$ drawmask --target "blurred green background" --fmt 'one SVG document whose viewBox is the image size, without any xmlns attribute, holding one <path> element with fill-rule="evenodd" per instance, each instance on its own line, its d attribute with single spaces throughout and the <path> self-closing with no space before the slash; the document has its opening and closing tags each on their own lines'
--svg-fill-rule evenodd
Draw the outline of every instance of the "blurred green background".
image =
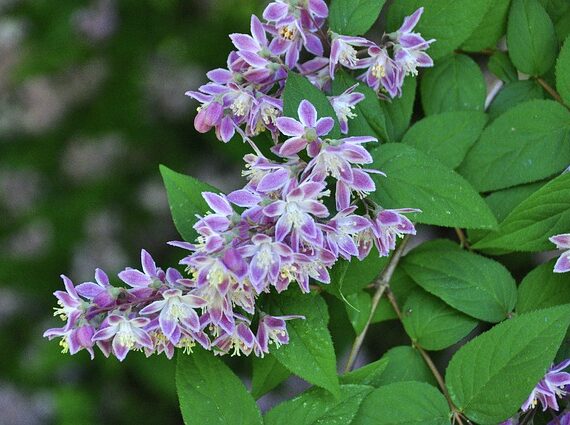
<svg viewBox="0 0 570 425">
<path fill-rule="evenodd" d="M 196 103 L 183 95 L 186 90 L 195 89 L 204 82 L 207 69 L 223 66 L 231 46 L 227 33 L 248 31 L 250 14 L 262 11 L 263 3 L 257 0 L 0 0 L 0 277 L 0 425 L 69 424 L 181 424 L 174 386 L 174 363 L 162 358 L 145 359 L 141 354 L 130 355 L 123 364 L 100 355 L 92 362 L 85 351 L 73 357 L 61 354 L 57 341 L 49 342 L 40 336 L 46 328 L 61 325 L 51 314 L 55 301 L 51 293 L 62 286 L 59 276 L 63 272 L 77 282 L 93 279 L 94 268 L 99 266 L 111 274 L 129 265 L 138 266 L 140 247 L 146 247 L 162 266 L 175 265 L 181 253 L 165 245 L 166 241 L 176 239 L 158 169 L 159 162 L 207 181 L 225 191 L 237 186 L 243 148 L 237 140 L 225 146 L 209 135 L 200 135 L 192 128 Z"/>
</svg>

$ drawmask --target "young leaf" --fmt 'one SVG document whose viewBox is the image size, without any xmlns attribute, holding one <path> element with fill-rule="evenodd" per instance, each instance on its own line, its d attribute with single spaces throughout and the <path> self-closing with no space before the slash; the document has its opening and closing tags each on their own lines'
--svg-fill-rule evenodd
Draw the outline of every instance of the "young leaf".
<svg viewBox="0 0 570 425">
<path fill-rule="evenodd" d="M 280 364 L 274 356 L 270 354 L 266 354 L 263 358 L 255 357 L 252 358 L 252 366 L 253 370 L 252 377 L 252 387 L 251 391 L 252 395 L 255 399 L 259 399 L 262 396 L 276 387 L 290 376 L 290 371 Z"/>
<path fill-rule="evenodd" d="M 315 385 L 325 388 L 336 396 L 339 396 L 339 385 L 336 370 L 336 359 L 333 344 L 327 326 L 329 316 L 326 303 L 319 295 L 310 295 L 289 291 L 271 299 L 271 311 L 273 315 L 303 315 L 306 320 L 296 319 L 288 322 L 287 327 L 290 338 L 290 343 L 273 350 L 272 353 L 281 364 L 298 376 Z"/>
<path fill-rule="evenodd" d="M 518 289 L 518 298 L 516 308 L 517 313 L 523 313 L 534 310 L 565 304 L 570 304 L 570 275 L 566 273 L 553 273 L 555 260 L 552 260 L 532 270 L 522 281 Z"/>
<path fill-rule="evenodd" d="M 409 16 L 421 6 L 425 6 L 424 13 L 415 31 L 419 32 L 427 39 L 435 39 L 438 41 L 430 46 L 429 53 L 436 61 L 454 51 L 470 36 L 479 25 L 493 2 L 486 0 L 475 1 L 471 0 L 431 0 L 427 2 L 423 0 L 398 0 L 393 3 L 388 12 L 388 25 L 389 31 L 396 31 L 400 26 L 405 16 Z"/>
<path fill-rule="evenodd" d="M 389 136 L 387 140 L 391 142 L 398 142 L 408 128 L 412 117 L 417 85 L 416 78 L 407 77 L 404 82 L 402 89 L 402 97 L 395 98 L 390 101 L 379 102 L 386 118 L 387 131 Z"/>
<path fill-rule="evenodd" d="M 554 65 L 557 52 L 557 41 L 554 27 L 550 18 L 538 0 L 513 0 L 509 16 L 507 31 L 507 41 L 509 54 L 514 65 L 521 71 L 527 74 L 537 76 L 544 74 Z"/>
<path fill-rule="evenodd" d="M 212 354 L 201 349 L 196 349 L 191 355 L 179 354 L 177 363 L 176 378 L 176 384 L 183 418 L 186 425 L 202 423 L 226 425 L 237 425 L 262 424 L 262 417 L 253 397 L 249 394 L 239 378 L 219 359 Z"/>
<path fill-rule="evenodd" d="M 508 56 L 505 52 L 497 51 L 490 58 L 488 64 L 488 68 L 493 74 L 506 83 L 513 82 L 518 80 L 518 74 L 516 69 Z"/>
<path fill-rule="evenodd" d="M 374 177 L 378 190 L 369 196 L 385 208 L 393 208 L 412 207 L 422 209 L 422 213 L 416 215 L 415 220 L 421 223 L 452 227 L 477 228 L 493 228 L 496 224 L 496 220 L 484 201 L 471 186 L 468 182 L 452 170 L 446 167 L 438 161 L 407 145 L 394 143 L 379 146 L 372 153 L 374 160 L 373 168 L 383 171 L 388 177 Z"/>
<path fill-rule="evenodd" d="M 265 416 L 265 425 L 314 425 L 330 423 L 347 424 L 351 424 L 359 408 L 361 403 L 365 398 L 374 388 L 367 385 L 342 385 L 340 388 L 340 398 L 336 399 L 328 392 L 319 388 L 312 388 L 291 400 L 286 401 L 273 408 Z"/>
<path fill-rule="evenodd" d="M 556 85 L 558 92 L 566 104 L 570 106 L 570 35 L 566 40 L 559 55 L 556 67 Z"/>
<path fill-rule="evenodd" d="M 302 100 L 307 100 L 314 105 L 318 112 L 318 118 L 325 117 L 332 117 L 336 124 L 327 137 L 334 138 L 338 138 L 341 134 L 335 111 L 324 93 L 310 83 L 308 79 L 305 77 L 293 72 L 289 72 L 283 95 L 283 112 L 285 116 L 292 117 L 298 120 L 298 107 Z"/>
<path fill-rule="evenodd" d="M 518 105 L 497 118 L 490 126 L 486 128 L 478 141 L 469 152 L 458 170 L 464 176 L 480 191 L 490 191 L 544 179 L 565 169 L 570 162 L 570 112 L 557 102 L 546 100 L 535 100 Z"/>
<path fill-rule="evenodd" d="M 403 324 L 406 331 L 414 343 L 428 350 L 441 350 L 454 344 L 469 334 L 477 325 L 478 321 L 452 308 L 444 302 L 420 289 L 418 289 L 410 295 L 403 308 Z"/>
<path fill-rule="evenodd" d="M 198 236 L 193 227 L 196 221 L 196 214 L 204 215 L 209 208 L 201 194 L 204 190 L 220 194 L 219 190 L 211 186 L 192 177 L 177 173 L 161 164 L 160 169 L 167 192 L 168 201 L 175 226 L 178 231 L 184 240 L 191 242 Z"/>
<path fill-rule="evenodd" d="M 389 136 L 385 113 L 380 104 L 377 94 L 369 87 L 361 82 L 360 83 L 353 77 L 345 72 L 337 72 L 332 84 L 334 94 L 339 95 L 347 89 L 355 84 L 359 84 L 355 91 L 365 95 L 365 99 L 358 103 L 355 108 L 356 117 L 349 120 L 349 136 L 376 136 L 380 142 L 391 141 Z"/>
<path fill-rule="evenodd" d="M 469 39 L 464 42 L 462 46 L 463 50 L 476 52 L 488 48 L 494 48 L 499 40 L 504 34 L 506 30 L 507 15 L 509 10 L 510 0 L 495 0 L 489 4 L 487 11 L 480 23 L 478 27 L 474 30 Z"/>
<path fill-rule="evenodd" d="M 444 112 L 468 110 L 483 111 L 486 97 L 486 87 L 482 72 L 477 64 L 470 57 L 460 54 L 454 54 L 442 60 L 433 68 L 426 70 L 421 82 L 420 89 L 423 109 L 427 116 Z"/>
<path fill-rule="evenodd" d="M 369 424 L 382 425 L 410 425 L 414 424 L 433 425 L 450 425 L 450 414 L 447 402 L 442 394 L 434 387 L 424 382 L 405 382 L 394 383 L 375 389 L 365 398 L 354 420 L 353 425 L 365 425 Z"/>
<path fill-rule="evenodd" d="M 526 399 L 533 388 L 544 375 L 554 358 L 570 323 L 570 306 L 566 305 L 525 314 L 506 321 L 494 327 L 465 345 L 454 355 L 446 371 L 446 383 L 451 397 L 456 406 L 470 419 L 479 423 L 496 424 L 514 415 Z"/>
<path fill-rule="evenodd" d="M 418 350 L 410 346 L 397 346 L 387 351 L 381 358 L 389 362 L 382 374 L 375 382 L 375 386 L 382 386 L 398 382 L 414 381 L 423 382 L 434 385 L 438 385 L 432 373 L 426 364 Z"/>
<path fill-rule="evenodd" d="M 427 291 L 440 298 L 454 308 L 480 320 L 491 322 L 498 322 L 505 319 L 514 308 L 516 301 L 516 285 L 514 280 L 507 269 L 499 263 L 490 259 L 462 250 L 459 246 L 448 240 L 435 240 L 423 244 L 409 253 L 402 261 L 403 268 L 417 284 Z"/>
<path fill-rule="evenodd" d="M 491 103 L 487 111 L 491 122 L 508 110 L 519 104 L 532 100 L 545 98 L 544 90 L 542 88 L 535 80 L 526 80 L 522 81 L 515 81 L 505 84 Z"/>
<path fill-rule="evenodd" d="M 374 387 L 378 387 L 382 385 L 382 376 L 389 362 L 389 358 L 382 358 L 382 359 L 375 361 L 341 376 L 340 380 L 342 384 L 350 384 L 369 385 Z"/>
<path fill-rule="evenodd" d="M 376 21 L 386 0 L 332 0 L 329 10 L 329 25 L 331 30 L 336 33 L 343 35 L 363 35 L 369 30 Z"/>
<path fill-rule="evenodd" d="M 546 184 L 518 205 L 505 219 L 500 225 L 497 231 L 491 232 L 481 240 L 472 246 L 476 249 L 504 249 L 510 251 L 526 251 L 533 252 L 552 249 L 554 245 L 547 239 L 553 235 L 566 232 L 570 227 L 570 174 L 563 174 Z"/>
<path fill-rule="evenodd" d="M 483 112 L 469 111 L 456 111 L 443 113 L 427 117 L 415 123 L 405 134 L 402 142 L 424 152 L 431 157 L 435 157 L 448 167 L 455 168 L 462 162 L 468 150 L 475 142 L 483 130 L 487 119 Z"/>
</svg>

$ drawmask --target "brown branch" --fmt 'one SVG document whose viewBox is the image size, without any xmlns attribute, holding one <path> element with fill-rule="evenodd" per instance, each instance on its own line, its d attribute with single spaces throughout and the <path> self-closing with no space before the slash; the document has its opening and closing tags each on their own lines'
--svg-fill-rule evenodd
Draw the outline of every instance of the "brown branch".
<svg viewBox="0 0 570 425">
<path fill-rule="evenodd" d="M 570 109 L 564 102 L 563 100 L 556 90 L 549 85 L 545 80 L 540 77 L 535 77 L 536 81 L 542 86 L 542 88 L 550 94 L 550 96 L 567 108 Z"/>
<path fill-rule="evenodd" d="M 372 300 L 372 304 L 369 316 L 364 328 L 360 334 L 356 337 L 351 349 L 344 371 L 345 373 L 350 371 L 353 367 L 360 351 L 369 327 L 373 319 L 376 310 L 382 296 L 389 288 L 389 283 L 396 268 L 402 256 L 405 247 L 409 239 L 409 236 L 405 236 L 400 244 L 393 253 L 388 264 L 373 285 L 377 287 Z"/>
</svg>

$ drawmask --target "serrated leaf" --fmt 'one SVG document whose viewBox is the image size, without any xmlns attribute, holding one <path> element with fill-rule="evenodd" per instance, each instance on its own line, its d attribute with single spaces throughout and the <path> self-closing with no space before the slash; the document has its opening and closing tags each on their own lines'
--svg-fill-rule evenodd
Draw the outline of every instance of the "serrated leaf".
<svg viewBox="0 0 570 425">
<path fill-rule="evenodd" d="M 302 100 L 307 100 L 314 105 L 318 113 L 318 118 L 325 117 L 332 117 L 336 123 L 327 137 L 334 138 L 339 138 L 341 134 L 335 111 L 324 93 L 310 83 L 308 79 L 305 77 L 293 72 L 289 72 L 283 95 L 283 115 L 298 119 L 298 107 Z"/>
<path fill-rule="evenodd" d="M 383 171 L 388 177 L 374 176 L 378 191 L 371 194 L 371 198 L 378 202 L 383 208 L 397 208 L 410 207 L 422 209 L 422 213 L 416 215 L 413 219 L 421 223 L 452 227 L 475 228 L 493 228 L 496 224 L 496 220 L 484 201 L 468 182 L 452 170 L 421 152 L 407 145 L 393 143 L 380 146 L 373 150 L 372 155 L 374 159 L 373 168 Z"/>
<path fill-rule="evenodd" d="M 290 376 L 290 371 L 280 364 L 274 356 L 270 354 L 266 354 L 263 358 L 255 357 L 252 358 L 252 385 L 251 394 L 256 400 L 276 387 L 284 381 Z"/>
<path fill-rule="evenodd" d="M 386 0 L 332 0 L 329 10 L 329 23 L 330 29 L 336 33 L 343 35 L 363 35 L 369 30 L 376 21 Z"/>
<path fill-rule="evenodd" d="M 481 240 L 473 245 L 473 249 L 504 249 L 510 251 L 527 251 L 532 252 L 553 249 L 553 244 L 547 240 L 550 236 L 566 232 L 570 227 L 570 174 L 563 174 L 546 184 L 518 205 L 505 219 L 496 231 L 491 232 Z"/>
<path fill-rule="evenodd" d="M 398 142 L 408 128 L 411 121 L 416 94 L 417 83 L 416 78 L 410 77 L 405 78 L 402 90 L 402 96 L 388 101 L 380 102 L 380 106 L 384 112 L 389 139 L 386 139 L 391 142 Z"/>
<path fill-rule="evenodd" d="M 535 100 L 518 105 L 503 114 L 484 130 L 479 140 L 468 153 L 458 170 L 464 176 L 480 191 L 490 191 L 540 180 L 564 170 L 570 162 L 570 112 L 560 104 L 549 100 Z"/>
<path fill-rule="evenodd" d="M 191 242 L 198 236 L 193 227 L 196 221 L 196 214 L 203 215 L 210 209 L 200 193 L 207 191 L 220 193 L 219 190 L 190 176 L 185 175 L 175 172 L 161 164 L 160 169 L 167 192 L 168 200 L 173 220 L 176 228 L 184 240 Z"/>
<path fill-rule="evenodd" d="M 518 74 L 516 69 L 512 63 L 509 57 L 506 53 L 501 51 L 496 51 L 490 58 L 487 66 L 490 71 L 497 77 L 506 83 L 513 82 L 518 80 Z"/>
<path fill-rule="evenodd" d="M 454 169 L 462 162 L 468 150 L 475 142 L 483 130 L 487 119 L 483 112 L 469 111 L 458 111 L 438 114 L 427 117 L 415 123 L 405 134 L 402 142 L 424 152 L 429 156 L 436 158 L 449 167 Z"/>
<path fill-rule="evenodd" d="M 340 388 L 340 398 L 336 399 L 328 392 L 319 388 L 313 388 L 290 400 L 284 402 L 270 410 L 265 416 L 265 425 L 293 425 L 342 424 L 347 424 L 351 423 L 357 412 L 362 401 L 374 388 L 366 385 L 342 385 Z"/>
<path fill-rule="evenodd" d="M 476 1 L 470 0 L 398 0 L 393 3 L 388 12 L 388 24 L 389 32 L 394 31 L 400 27 L 405 16 L 409 16 L 420 7 L 425 6 L 424 13 L 415 31 L 420 33 L 427 39 L 436 39 L 437 41 L 430 46 L 428 53 L 436 60 L 441 58 L 457 49 L 475 30 L 479 25 L 487 12 L 491 2 L 487 0 Z"/>
<path fill-rule="evenodd" d="M 547 72 L 554 64 L 557 52 L 557 41 L 554 26 L 548 14 L 537 0 L 513 0 L 509 14 L 507 30 L 507 40 L 509 55 L 515 67 L 526 74 L 538 76 Z"/>
<path fill-rule="evenodd" d="M 421 423 L 423 425 L 450 425 L 450 414 L 447 402 L 444 397 L 434 386 L 421 382 L 399 382 L 380 387 L 370 393 L 364 400 L 354 420 L 353 425 L 373 424 L 378 425 L 409 425 Z"/>
<path fill-rule="evenodd" d="M 478 324 L 477 320 L 454 309 L 444 302 L 422 290 L 418 289 L 409 296 L 403 307 L 403 317 L 402 322 L 407 333 L 414 343 L 428 350 L 441 350 L 455 344 L 469 334 Z"/>
<path fill-rule="evenodd" d="M 566 273 L 553 273 L 555 259 L 539 266 L 526 275 L 519 286 L 518 291 L 518 298 L 516 308 L 517 313 L 523 313 L 535 310 L 566 304 L 570 304 L 570 274 Z"/>
<path fill-rule="evenodd" d="M 488 110 L 490 121 L 494 121 L 498 117 L 515 106 L 531 100 L 540 99 L 544 99 L 545 97 L 544 91 L 536 81 L 532 80 L 527 80 L 523 81 L 515 81 L 505 84 L 491 103 Z"/>
<path fill-rule="evenodd" d="M 553 22 L 557 35 L 560 46 L 570 33 L 570 3 L 566 0 L 540 0 L 540 2 L 547 12 Z"/>
<path fill-rule="evenodd" d="M 186 425 L 200 424 L 204 423 L 226 425 L 247 425 L 262 424 L 262 417 L 253 397 L 248 393 L 245 387 L 236 375 L 219 359 L 209 352 L 197 348 L 191 355 L 179 354 L 176 371 L 176 384 L 183 418 Z"/>
<path fill-rule="evenodd" d="M 423 382 L 434 385 L 438 385 L 432 373 L 426 364 L 418 350 L 410 346 L 397 346 L 388 351 L 381 357 L 389 362 L 382 374 L 375 382 L 375 386 L 381 386 L 393 383 L 400 382 L 414 381 Z"/>
<path fill-rule="evenodd" d="M 438 62 L 435 67 L 426 70 L 421 81 L 420 89 L 423 109 L 427 116 L 444 112 L 469 110 L 478 111 L 484 111 L 486 92 L 486 87 L 482 72 L 477 64 L 468 56 L 460 54 L 454 54 Z"/>
<path fill-rule="evenodd" d="M 325 388 L 336 396 L 339 396 L 339 385 L 336 370 L 336 357 L 330 334 L 327 327 L 329 316 L 326 304 L 320 295 L 310 295 L 289 291 L 271 299 L 271 313 L 276 316 L 289 315 L 303 315 L 305 320 L 295 319 L 286 323 L 290 339 L 290 343 L 273 350 L 272 353 L 281 364 L 298 376 L 315 385 Z"/>
<path fill-rule="evenodd" d="M 491 322 L 498 322 L 505 319 L 512 311 L 516 302 L 516 285 L 514 280 L 507 269 L 498 262 L 461 249 L 459 246 L 448 240 L 434 240 L 423 244 L 409 253 L 402 261 L 403 268 L 423 289 L 440 298 L 455 309 L 481 320 Z"/>
<path fill-rule="evenodd" d="M 390 141 L 385 113 L 381 106 L 381 101 L 373 90 L 365 84 L 359 82 L 353 77 L 345 72 L 337 72 L 332 84 L 334 94 L 339 95 L 347 89 L 357 83 L 359 84 L 355 91 L 365 95 L 365 99 L 358 103 L 355 108 L 356 117 L 350 119 L 348 124 L 349 128 L 348 136 L 376 136 L 379 140 L 379 142 Z"/>
<path fill-rule="evenodd" d="M 476 52 L 488 48 L 494 48 L 499 40 L 505 33 L 510 0 L 497 0 L 490 3 L 486 13 L 479 25 L 473 32 L 469 38 L 462 45 L 463 50 Z"/>
<path fill-rule="evenodd" d="M 526 399 L 533 388 L 544 375 L 554 358 L 570 323 L 570 306 L 566 305 L 525 314 L 506 321 L 494 327 L 465 345 L 453 357 L 446 371 L 446 384 L 454 404 L 471 420 L 484 424 L 496 424 L 514 415 Z"/>
<path fill-rule="evenodd" d="M 389 358 L 382 358 L 382 359 L 375 361 L 341 376 L 340 380 L 342 384 L 350 384 L 369 385 L 373 387 L 378 387 L 382 385 L 382 376 L 389 362 Z"/>
<path fill-rule="evenodd" d="M 570 106 L 570 35 L 566 40 L 563 46 L 559 56 L 556 66 L 556 85 L 558 92 L 566 104 Z"/>
</svg>

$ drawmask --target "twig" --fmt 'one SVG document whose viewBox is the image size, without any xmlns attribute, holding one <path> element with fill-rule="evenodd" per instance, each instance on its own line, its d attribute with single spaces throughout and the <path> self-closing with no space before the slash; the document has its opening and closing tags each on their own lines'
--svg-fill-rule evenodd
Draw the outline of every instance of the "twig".
<svg viewBox="0 0 570 425">
<path fill-rule="evenodd" d="M 560 103 L 567 108 L 570 109 L 564 102 L 560 95 L 556 92 L 556 90 L 549 85 L 545 80 L 540 77 L 536 77 L 536 81 L 558 102 Z"/>
<path fill-rule="evenodd" d="M 466 249 L 471 250 L 470 244 L 469 243 L 464 232 L 462 228 L 455 227 L 455 231 L 458 237 L 460 244 L 461 248 L 465 248 Z"/>
<path fill-rule="evenodd" d="M 375 283 L 376 291 L 372 300 L 372 304 L 369 316 L 363 330 L 356 338 L 353 344 L 345 367 L 344 372 L 348 372 L 352 369 L 360 351 L 369 327 L 373 319 L 376 310 L 382 296 L 389 287 L 389 283 L 396 268 L 396 267 L 400 260 L 404 249 L 410 237 L 405 236 L 400 244 L 394 252 L 389 262 Z"/>
</svg>

